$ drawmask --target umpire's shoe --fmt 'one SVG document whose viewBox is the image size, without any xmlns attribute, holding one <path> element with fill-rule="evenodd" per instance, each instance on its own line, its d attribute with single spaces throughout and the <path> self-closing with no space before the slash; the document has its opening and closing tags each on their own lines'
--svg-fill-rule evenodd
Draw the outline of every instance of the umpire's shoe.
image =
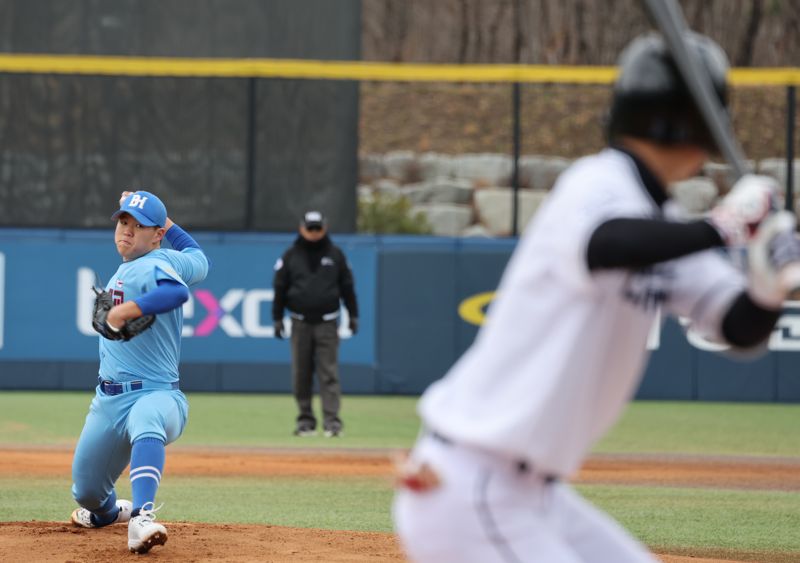
<svg viewBox="0 0 800 563">
<path fill-rule="evenodd" d="M 162 525 L 155 522 L 155 510 L 152 502 L 148 502 L 143 506 L 138 515 L 132 517 L 129 522 L 128 537 L 128 547 L 131 552 L 140 554 L 148 552 L 153 546 L 165 544 L 168 538 L 166 528 Z"/>
<path fill-rule="evenodd" d="M 296 428 L 294 432 L 295 436 L 303 437 L 316 436 L 317 432 L 315 427 L 307 423 L 300 423 Z"/>
<path fill-rule="evenodd" d="M 84 508 L 78 508 L 74 510 L 71 516 L 71 522 L 75 527 L 93 528 L 104 527 L 102 526 L 118 523 L 124 523 L 130 520 L 132 509 L 132 505 L 131 501 L 118 499 L 115 504 L 119 509 L 118 513 L 115 519 L 109 523 L 100 525 L 95 523 L 91 518 L 92 514 L 90 511 Z"/>
</svg>

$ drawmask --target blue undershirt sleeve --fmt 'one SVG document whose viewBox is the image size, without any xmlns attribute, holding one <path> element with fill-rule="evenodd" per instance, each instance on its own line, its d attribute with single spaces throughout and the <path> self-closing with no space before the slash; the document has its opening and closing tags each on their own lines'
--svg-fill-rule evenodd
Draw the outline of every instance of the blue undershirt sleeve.
<svg viewBox="0 0 800 563">
<path fill-rule="evenodd" d="M 154 289 L 142 295 L 134 300 L 142 311 L 143 315 L 154 314 L 160 314 L 174 309 L 180 306 L 189 299 L 189 291 L 186 286 L 176 281 L 167 279 L 162 279 L 157 282 L 158 286 Z"/>
<path fill-rule="evenodd" d="M 199 244 L 184 230 L 178 225 L 173 223 L 173 226 L 166 232 L 165 236 L 175 251 L 181 251 L 187 248 L 201 248 Z"/>
</svg>

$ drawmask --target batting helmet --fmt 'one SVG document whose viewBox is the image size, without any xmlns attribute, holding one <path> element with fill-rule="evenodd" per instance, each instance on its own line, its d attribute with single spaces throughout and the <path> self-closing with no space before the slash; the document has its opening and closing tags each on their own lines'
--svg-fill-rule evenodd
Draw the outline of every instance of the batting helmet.
<svg viewBox="0 0 800 563">
<path fill-rule="evenodd" d="M 716 143 L 676 66 L 665 42 L 659 34 L 651 33 L 635 39 L 624 49 L 619 58 L 620 73 L 614 85 L 612 102 L 607 124 L 608 139 L 612 142 L 624 135 L 652 140 L 661 144 L 686 144 L 700 146 L 714 153 L 719 152 Z M 713 87 L 723 106 L 727 109 L 727 89 L 726 76 L 729 66 L 728 59 L 721 47 L 706 36 L 690 32 L 684 37 L 690 56 L 696 57 L 701 67 L 708 71 Z"/>
</svg>

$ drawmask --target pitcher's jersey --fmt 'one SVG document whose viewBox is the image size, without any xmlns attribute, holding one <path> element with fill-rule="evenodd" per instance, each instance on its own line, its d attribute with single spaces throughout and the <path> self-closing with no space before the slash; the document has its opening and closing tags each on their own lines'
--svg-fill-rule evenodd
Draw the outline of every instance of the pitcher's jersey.
<svg viewBox="0 0 800 563">
<path fill-rule="evenodd" d="M 129 341 L 113 341 L 100 337 L 100 365 L 99 374 L 103 379 L 115 381 L 146 380 L 157 382 L 174 382 L 179 380 L 178 368 L 183 321 L 182 306 L 158 315 L 152 327 Z M 115 304 L 130 301 L 156 288 L 159 280 L 173 280 L 186 286 L 193 285 L 205 279 L 208 271 L 208 260 L 199 248 L 187 248 L 180 252 L 169 249 L 157 249 L 130 262 L 123 262 L 107 284 L 106 289 L 112 292 Z"/>
<path fill-rule="evenodd" d="M 647 337 L 660 311 L 692 319 L 693 328 L 717 340 L 723 314 L 745 286 L 745 278 L 719 250 L 708 250 L 636 271 L 619 269 L 590 272 L 587 263 L 587 244 L 597 226 L 611 218 L 652 218 L 677 213 L 677 207 L 669 200 L 662 211 L 645 190 L 633 161 L 622 152 L 608 149 L 575 162 L 560 178 L 521 239 L 507 267 L 484 324 L 471 347 L 442 379 L 431 385 L 420 400 L 419 410 L 424 426 L 455 441 L 528 461 L 536 470 L 566 477 L 575 472 L 594 443 L 612 426 L 636 390 L 647 356 Z"/>
</svg>

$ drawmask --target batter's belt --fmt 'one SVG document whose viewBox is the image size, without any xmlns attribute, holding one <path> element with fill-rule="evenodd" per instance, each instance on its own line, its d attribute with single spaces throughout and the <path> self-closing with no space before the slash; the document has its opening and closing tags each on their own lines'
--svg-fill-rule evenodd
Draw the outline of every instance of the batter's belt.
<svg viewBox="0 0 800 563">
<path fill-rule="evenodd" d="M 558 481 L 559 477 L 555 475 L 534 471 L 530 463 L 524 460 L 510 460 L 513 470 L 520 474 L 535 474 L 546 483 L 549 484 Z M 440 444 L 450 447 L 462 447 L 451 439 L 437 432 L 426 429 L 425 434 Z"/>
</svg>

